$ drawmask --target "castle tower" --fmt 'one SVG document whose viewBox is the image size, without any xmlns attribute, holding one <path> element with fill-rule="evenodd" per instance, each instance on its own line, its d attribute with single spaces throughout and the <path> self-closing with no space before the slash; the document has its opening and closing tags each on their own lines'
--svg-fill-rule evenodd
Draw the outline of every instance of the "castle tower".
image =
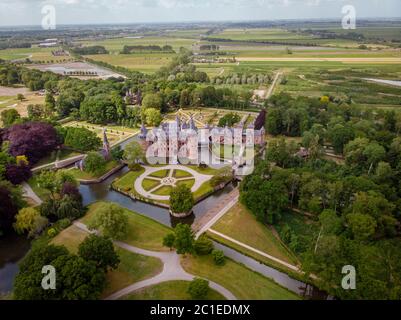
<svg viewBox="0 0 401 320">
<path fill-rule="evenodd" d="M 190 122 L 189 126 L 191 130 L 198 131 L 198 128 L 196 127 L 195 122 L 192 114 L 190 118 Z"/>
<path fill-rule="evenodd" d="M 106 128 L 103 128 L 103 155 L 106 160 L 110 160 L 111 156 L 111 150 L 109 142 L 107 136 L 107 132 Z"/>
<path fill-rule="evenodd" d="M 140 139 L 146 139 L 148 131 L 146 127 L 142 121 L 141 130 L 141 132 L 139 136 Z"/>
</svg>

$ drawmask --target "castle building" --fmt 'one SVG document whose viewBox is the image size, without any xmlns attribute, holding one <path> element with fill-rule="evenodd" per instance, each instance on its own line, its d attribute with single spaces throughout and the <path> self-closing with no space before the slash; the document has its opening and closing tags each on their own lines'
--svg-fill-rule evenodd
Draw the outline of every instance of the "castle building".
<svg viewBox="0 0 401 320">
<path fill-rule="evenodd" d="M 149 132 L 143 124 L 139 136 L 141 140 L 146 141 L 146 148 L 151 148 L 150 153 L 156 157 L 165 158 L 167 157 L 171 163 L 179 163 L 177 158 L 184 159 L 188 159 L 189 163 L 198 161 L 198 155 L 199 147 L 208 146 L 212 144 L 244 146 L 265 145 L 265 130 L 264 126 L 265 112 L 262 111 L 256 120 L 246 128 L 244 123 L 241 122 L 233 128 L 226 126 L 225 128 L 217 127 L 210 128 L 209 124 L 202 128 L 198 128 L 192 115 L 188 123 L 178 117 L 173 121 L 162 123 L 161 126 L 150 131 Z"/>
</svg>

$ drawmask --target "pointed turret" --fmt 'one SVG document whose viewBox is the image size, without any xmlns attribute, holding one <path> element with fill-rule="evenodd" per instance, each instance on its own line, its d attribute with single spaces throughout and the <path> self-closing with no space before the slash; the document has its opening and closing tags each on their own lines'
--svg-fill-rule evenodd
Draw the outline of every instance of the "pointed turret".
<svg viewBox="0 0 401 320">
<path fill-rule="evenodd" d="M 106 128 L 103 128 L 103 154 L 105 158 L 106 159 L 110 159 L 110 150 L 111 152 L 110 146 L 107 135 L 107 131 Z"/>
<path fill-rule="evenodd" d="M 146 127 L 142 121 L 141 130 L 141 132 L 139 136 L 140 139 L 146 139 L 148 131 Z"/>
<path fill-rule="evenodd" d="M 193 118 L 193 115 L 192 114 L 190 118 L 190 122 L 189 126 L 191 130 L 197 131 L 198 129 L 195 124 L 195 122 Z"/>
</svg>

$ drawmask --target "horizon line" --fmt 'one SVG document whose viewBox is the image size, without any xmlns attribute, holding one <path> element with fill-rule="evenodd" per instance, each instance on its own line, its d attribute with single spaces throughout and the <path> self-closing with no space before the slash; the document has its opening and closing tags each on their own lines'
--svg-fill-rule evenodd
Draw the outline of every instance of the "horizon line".
<svg viewBox="0 0 401 320">
<path fill-rule="evenodd" d="M 157 21 L 135 22 L 107 22 L 81 23 L 83 24 L 75 23 L 61 23 L 57 26 L 65 26 L 69 27 L 74 26 L 113 26 L 146 25 L 168 24 L 172 25 L 174 24 L 178 24 L 217 23 L 247 23 L 270 22 L 289 22 L 287 21 L 295 22 L 299 21 L 300 22 L 317 22 L 332 21 L 341 20 L 341 17 L 332 17 L 328 18 L 283 18 L 277 19 L 239 20 L 235 19 L 219 20 L 197 20 L 191 21 L 187 20 L 179 21 Z M 40 24 L 34 24 L 36 25 L 28 24 L 16 24 L 12 25 L 0 25 L 0 28 L 18 27 L 22 28 L 27 27 L 38 28 L 44 31 L 57 31 L 55 30 L 46 30 L 42 29 Z M 401 17 L 384 17 L 376 16 L 374 17 L 362 17 L 358 19 L 359 21 L 374 20 L 400 20 L 401 22 Z"/>
</svg>

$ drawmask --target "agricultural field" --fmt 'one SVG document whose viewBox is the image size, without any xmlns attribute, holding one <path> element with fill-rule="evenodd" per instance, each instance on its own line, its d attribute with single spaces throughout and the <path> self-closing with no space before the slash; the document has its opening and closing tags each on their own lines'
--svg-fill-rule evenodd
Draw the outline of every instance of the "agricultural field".
<svg viewBox="0 0 401 320">
<path fill-rule="evenodd" d="M 94 46 L 92 45 L 104 46 L 109 52 L 109 54 L 95 55 L 85 56 L 91 59 L 104 62 L 113 65 L 127 68 L 128 69 L 145 73 L 154 73 L 164 65 L 168 64 L 174 55 L 173 53 L 153 52 L 146 52 L 127 54 L 120 54 L 124 46 L 143 45 L 143 46 L 156 45 L 161 46 L 170 45 L 177 53 L 180 47 L 184 47 L 190 49 L 194 41 L 193 39 L 189 38 L 188 39 L 166 36 L 152 37 L 137 38 L 133 37 L 117 38 L 98 41 L 86 42 L 88 41 L 78 43 L 87 46 Z"/>
<path fill-rule="evenodd" d="M 32 46 L 32 48 L 21 48 L 0 50 L 0 59 L 7 60 L 23 60 L 29 58 L 32 62 L 51 63 L 56 63 L 68 61 L 72 59 L 70 56 L 53 56 L 51 51 L 56 51 L 61 49 L 60 47 L 46 48 L 40 48 L 36 46 Z"/>
<path fill-rule="evenodd" d="M 164 36 L 146 36 L 142 37 L 131 37 L 117 38 L 95 41 L 81 41 L 76 44 L 81 44 L 85 46 L 103 46 L 112 54 L 120 53 L 125 45 L 129 46 L 138 45 L 160 45 L 158 46 L 171 45 L 176 52 L 181 47 L 190 48 L 194 41 L 193 39 L 189 38 L 172 37 Z"/>
<path fill-rule="evenodd" d="M 135 71 L 146 73 L 154 73 L 163 66 L 169 63 L 173 59 L 174 54 L 170 53 L 149 53 L 127 54 L 120 54 L 117 53 L 115 54 L 93 55 L 85 56 L 96 61 L 101 61 L 112 65 L 126 68 Z"/>
</svg>

